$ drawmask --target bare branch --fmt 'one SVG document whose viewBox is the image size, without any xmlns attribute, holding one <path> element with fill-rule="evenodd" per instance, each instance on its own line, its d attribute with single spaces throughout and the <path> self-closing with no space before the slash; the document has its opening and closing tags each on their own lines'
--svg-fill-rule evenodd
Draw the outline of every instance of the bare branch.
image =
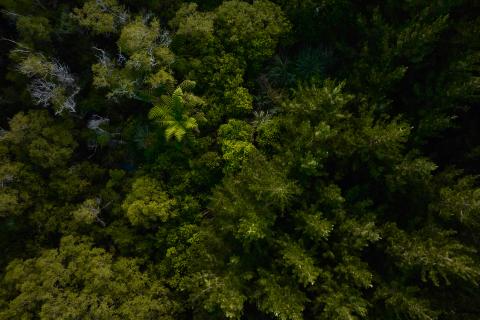
<svg viewBox="0 0 480 320">
<path fill-rule="evenodd" d="M 110 119 L 102 117 L 98 115 L 93 115 L 91 119 L 88 121 L 87 126 L 88 128 L 97 132 L 98 133 L 102 133 L 107 132 L 99 126 L 109 123 Z"/>
<path fill-rule="evenodd" d="M 0 40 L 5 41 L 11 42 L 12 43 L 30 52 L 30 48 L 23 44 L 19 42 L 15 41 L 14 40 L 2 37 L 1 39 L 0 37 Z"/>
<path fill-rule="evenodd" d="M 11 16 L 17 18 L 15 17 L 19 17 L 24 16 L 17 13 L 3 9 L 1 10 L 0 11 L 0 12 L 4 13 L 3 14 Z"/>
<path fill-rule="evenodd" d="M 70 86 L 74 85 L 75 80 L 73 76 L 69 71 L 68 67 L 57 60 L 54 60 L 53 63 L 52 74 L 56 77 L 59 82 L 65 85 Z"/>
<path fill-rule="evenodd" d="M 169 47 L 172 41 L 172 39 L 169 31 L 164 29 L 161 33 L 159 37 L 159 43 L 164 46 L 167 47 Z"/>
<path fill-rule="evenodd" d="M 48 106 L 50 102 L 54 95 L 54 92 L 57 87 L 55 83 L 48 81 L 44 79 L 34 79 L 31 84 L 29 88 L 31 95 L 34 100 L 34 103 L 39 105 Z"/>
<path fill-rule="evenodd" d="M 99 61 L 103 66 L 108 67 L 111 65 L 111 60 L 105 50 L 95 47 L 92 48 L 98 51 L 98 53 L 96 56 Z"/>
</svg>

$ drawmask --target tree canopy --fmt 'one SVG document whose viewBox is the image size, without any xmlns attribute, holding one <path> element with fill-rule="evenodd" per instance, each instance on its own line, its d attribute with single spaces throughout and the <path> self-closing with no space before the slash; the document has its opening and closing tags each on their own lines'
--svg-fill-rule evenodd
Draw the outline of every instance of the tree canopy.
<svg viewBox="0 0 480 320">
<path fill-rule="evenodd" d="M 472 320 L 480 318 L 480 129 L 480 3 L 472 0 L 423 1 L 283 0 L 207 0 L 203 1 L 87 0 L 63 1 L 0 0 L 0 319 L 260 319 L 283 320 L 320 319 L 346 320 L 363 319 Z"/>
</svg>

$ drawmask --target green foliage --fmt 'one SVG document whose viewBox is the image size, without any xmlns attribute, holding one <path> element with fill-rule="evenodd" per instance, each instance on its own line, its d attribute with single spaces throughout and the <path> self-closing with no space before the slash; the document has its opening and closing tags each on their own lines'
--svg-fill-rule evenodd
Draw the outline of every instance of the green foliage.
<svg viewBox="0 0 480 320">
<path fill-rule="evenodd" d="M 293 269 L 293 273 L 298 277 L 299 282 L 305 286 L 314 284 L 320 273 L 319 268 L 315 266 L 314 259 L 308 255 L 302 247 L 297 244 L 293 243 L 284 243 L 285 248 L 281 251 L 285 264 Z"/>
<path fill-rule="evenodd" d="M 238 87 L 233 90 L 225 92 L 225 98 L 227 102 L 229 108 L 232 114 L 245 114 L 253 109 L 253 99 L 246 88 Z"/>
<path fill-rule="evenodd" d="M 221 125 L 218 131 L 218 138 L 221 145 L 222 146 L 223 158 L 226 162 L 226 171 L 234 171 L 239 169 L 242 167 L 242 163 L 248 160 L 251 155 L 257 150 L 251 142 L 253 135 L 253 129 L 249 124 L 243 121 L 231 119 L 227 124 Z"/>
<path fill-rule="evenodd" d="M 0 243 L 0 319 L 282 319 L 370 319 L 475 320 L 480 313 L 480 260 L 478 256 L 480 223 L 479 160 L 479 54 L 480 6 L 473 0 L 423 1 L 284 0 L 133 1 L 101 0 L 49 1 L 1 0 L 0 30 Z"/>
<path fill-rule="evenodd" d="M 440 191 L 440 199 L 439 203 L 433 205 L 438 211 L 441 216 L 446 219 L 455 219 L 464 224 L 477 227 L 480 222 L 479 218 L 480 210 L 480 189 L 476 187 L 476 177 L 467 176 L 458 180 L 456 184 L 449 187 L 442 188 Z"/>
<path fill-rule="evenodd" d="M 236 319 L 240 318 L 246 298 L 236 286 L 238 286 L 238 281 L 234 278 L 237 276 L 232 274 L 224 277 L 215 277 L 205 278 L 206 290 L 212 291 L 211 292 L 208 298 L 205 302 L 205 309 L 212 311 L 218 306 L 227 318 Z"/>
<path fill-rule="evenodd" d="M 28 43 L 33 43 L 37 41 L 46 41 L 50 40 L 50 33 L 52 32 L 52 28 L 50 24 L 48 19 L 44 17 L 39 17 L 31 16 L 33 17 L 26 16 L 22 16 L 17 19 L 16 23 L 16 27 L 21 36 L 22 40 Z"/>
<path fill-rule="evenodd" d="M 283 107 L 290 112 L 325 118 L 325 120 L 332 120 L 336 118 L 341 118 L 346 117 L 341 112 L 345 107 L 353 98 L 351 95 L 342 92 L 345 85 L 345 83 L 340 83 L 338 84 L 330 80 L 326 80 L 321 89 L 314 84 L 308 87 L 300 86 L 295 92 L 294 99 Z"/>
<path fill-rule="evenodd" d="M 241 240 L 247 242 L 253 241 L 267 237 L 276 219 L 275 209 L 280 210 L 284 209 L 298 191 L 298 189 L 294 182 L 288 180 L 283 172 L 257 154 L 253 153 L 241 171 L 236 175 L 229 176 L 224 182 L 223 186 L 214 191 L 212 205 L 212 210 L 217 211 L 219 215 L 227 217 L 235 222 L 228 226 L 236 237 Z M 242 190 L 237 187 L 242 185 Z"/>
<path fill-rule="evenodd" d="M 117 43 L 121 51 L 129 55 L 133 55 L 137 52 L 145 50 L 153 46 L 156 40 L 159 36 L 160 26 L 157 20 L 151 21 L 147 26 L 139 16 L 136 20 L 124 26 L 121 31 L 119 39 Z"/>
<path fill-rule="evenodd" d="M 216 24 L 218 37 L 223 40 L 223 44 L 226 49 L 237 55 L 245 57 L 249 63 L 255 64 L 273 55 L 273 51 L 280 37 L 289 31 L 290 25 L 283 15 L 279 7 L 271 2 L 267 1 L 256 1 L 251 5 L 242 1 L 225 1 L 217 10 L 215 24 Z"/>
<path fill-rule="evenodd" d="M 163 96 L 161 100 L 161 104 L 157 104 L 149 111 L 149 118 L 158 122 L 160 125 L 165 127 L 165 136 L 167 140 L 173 137 L 178 141 L 181 141 L 186 133 L 193 130 L 198 131 L 198 121 L 204 120 L 202 114 L 194 109 L 204 104 L 203 100 L 187 91 L 183 92 L 182 87 L 187 90 L 194 86 L 195 82 L 184 81 L 180 86 L 175 89 L 171 96 Z"/>
<path fill-rule="evenodd" d="M 232 119 L 228 121 L 228 123 L 220 126 L 218 133 L 219 142 L 222 143 L 229 140 L 236 140 L 243 141 L 247 142 L 252 140 L 253 136 L 253 129 L 247 122 L 234 119 Z"/>
<path fill-rule="evenodd" d="M 149 227 L 158 222 L 164 222 L 176 216 L 175 208 L 175 200 L 170 198 L 166 192 L 164 192 L 158 182 L 151 178 L 146 177 L 142 177 L 135 180 L 132 185 L 132 190 L 127 197 L 122 205 L 122 207 L 126 212 L 127 217 L 132 225 L 139 226 Z"/>
<path fill-rule="evenodd" d="M 302 313 L 304 309 L 303 304 L 307 299 L 304 294 L 288 284 L 279 283 L 275 276 L 266 273 L 258 280 L 259 292 L 258 291 L 259 308 L 266 313 L 273 315 L 277 318 L 283 320 L 297 320 L 302 319 Z M 288 301 L 285 301 L 285 297 L 288 297 Z"/>
<path fill-rule="evenodd" d="M 405 317 L 412 319 L 426 320 L 437 319 L 438 315 L 438 312 L 433 311 L 427 300 L 419 299 L 416 295 L 419 289 L 415 287 L 404 287 L 400 286 L 396 283 L 393 283 L 382 287 L 376 292 L 376 298 L 383 300 L 387 309 L 398 318 Z"/>
<path fill-rule="evenodd" d="M 176 81 L 171 73 L 170 66 L 175 61 L 175 56 L 168 47 L 170 40 L 168 30 L 161 30 L 159 21 L 154 18 L 149 21 L 145 17 L 137 16 L 133 20 L 123 26 L 120 30 L 120 35 L 116 45 L 119 51 L 114 59 L 103 49 L 95 48 L 98 52 L 98 63 L 92 65 L 93 83 L 98 88 L 106 88 L 110 90 L 106 97 L 116 100 L 122 97 L 132 98 L 149 103 L 153 96 L 169 90 L 175 85 Z"/>
<path fill-rule="evenodd" d="M 4 161 L 4 162 L 0 167 L 0 180 L 2 191 L 0 198 L 0 216 L 16 215 L 20 213 L 25 205 L 25 204 L 29 202 L 30 198 L 27 192 L 20 187 L 19 182 L 20 179 L 28 180 L 28 176 L 25 175 L 24 167 L 21 163 L 17 162 Z"/>
<path fill-rule="evenodd" d="M 29 75 L 33 75 L 43 77 L 47 77 L 52 71 L 53 67 L 52 63 L 44 60 L 46 59 L 42 56 L 37 54 L 29 54 L 21 63 L 19 67 L 20 71 L 24 74 Z"/>
<path fill-rule="evenodd" d="M 323 218 L 321 213 L 308 214 L 304 213 L 299 213 L 298 217 L 301 221 L 301 225 L 302 225 L 301 229 L 307 236 L 313 240 L 320 240 L 328 238 L 328 237 L 331 232 L 333 228 L 333 224 L 329 221 L 327 219 Z"/>
<path fill-rule="evenodd" d="M 100 219 L 99 215 L 101 211 L 99 199 L 87 199 L 82 203 L 78 209 L 73 212 L 73 218 L 76 222 L 86 224 L 91 224 L 96 222 L 100 222 L 104 225 L 105 223 Z"/>
<path fill-rule="evenodd" d="M 111 254 L 100 248 L 94 248 L 86 241 L 69 236 L 62 238 L 59 249 L 44 250 L 38 257 L 25 260 L 15 260 L 8 265 L 4 279 L 5 284 L 10 288 L 7 308 L 0 313 L 1 318 L 30 318 L 37 315 L 45 319 L 60 318 L 71 319 L 81 317 L 87 319 L 130 319 L 139 318 L 173 319 L 171 313 L 177 305 L 168 298 L 168 290 L 159 282 L 140 272 L 136 261 L 127 258 L 113 259 Z"/>
<path fill-rule="evenodd" d="M 10 121 L 10 130 L 2 137 L 4 142 L 17 159 L 22 161 L 27 160 L 32 162 L 43 168 L 52 168 L 65 166 L 70 158 L 77 144 L 71 134 L 68 123 L 55 122 L 46 111 L 31 111 L 27 114 L 19 113 Z"/>
<path fill-rule="evenodd" d="M 177 29 L 177 35 L 182 36 L 209 37 L 208 35 L 213 34 L 213 15 L 210 13 L 197 12 L 198 5 L 195 3 L 188 3 L 184 4 L 177 10 L 175 18 L 170 21 L 171 26 Z"/>
<path fill-rule="evenodd" d="M 118 29 L 118 25 L 124 22 L 127 17 L 125 10 L 122 6 L 120 6 L 116 0 L 90 0 L 85 2 L 81 9 L 75 8 L 74 11 L 74 17 L 80 25 L 89 29 L 94 33 L 98 34 L 109 33 L 115 33 Z"/>
<path fill-rule="evenodd" d="M 446 230 L 422 230 L 414 235 L 409 235 L 392 225 L 388 225 L 388 229 L 389 253 L 398 258 L 398 264 L 406 270 L 413 268 L 419 268 L 421 273 L 421 278 L 423 282 L 429 280 L 439 287 L 441 279 L 449 285 L 452 276 L 461 278 L 472 282 L 476 284 L 480 275 L 480 270 L 473 260 L 469 253 L 477 252 L 472 248 L 468 247 L 453 239 L 454 231 Z"/>
<path fill-rule="evenodd" d="M 273 85 L 283 87 L 293 87 L 297 82 L 314 80 L 315 81 L 320 81 L 326 78 L 327 72 L 333 62 L 332 52 L 329 49 L 308 47 L 301 50 L 291 61 L 284 57 L 276 56 L 275 57 L 267 75 L 269 80 Z"/>
<path fill-rule="evenodd" d="M 213 122 L 220 123 L 224 114 L 237 117 L 246 115 L 253 110 L 253 99 L 250 91 L 244 83 L 244 75 L 250 69 L 257 70 L 264 61 L 273 55 L 275 49 L 280 41 L 290 31 L 290 25 L 278 6 L 268 1 L 256 1 L 252 4 L 242 1 L 225 1 L 215 10 L 207 12 L 199 12 L 196 4 L 184 4 L 178 11 L 176 16 L 170 23 L 176 31 L 172 46 L 178 59 L 174 66 L 187 78 L 197 81 L 206 94 L 214 109 L 206 112 L 208 119 Z"/>
</svg>

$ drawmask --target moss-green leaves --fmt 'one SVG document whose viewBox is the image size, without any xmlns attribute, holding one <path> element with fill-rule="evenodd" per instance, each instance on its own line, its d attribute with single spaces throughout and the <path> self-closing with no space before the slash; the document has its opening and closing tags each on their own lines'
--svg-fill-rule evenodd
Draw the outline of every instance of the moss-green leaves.
<svg viewBox="0 0 480 320">
<path fill-rule="evenodd" d="M 132 224 L 136 226 L 150 227 L 158 223 L 164 223 L 178 214 L 174 208 L 176 201 L 170 198 L 168 194 L 162 190 L 161 185 L 154 179 L 147 177 L 142 177 L 137 179 L 133 182 L 132 189 L 122 205 L 127 217 Z"/>
<path fill-rule="evenodd" d="M 107 319 L 128 319 L 141 318 L 172 319 L 172 312 L 175 308 L 175 304 L 168 297 L 168 290 L 161 284 L 140 271 L 137 262 L 132 259 L 124 258 L 114 259 L 111 254 L 100 248 L 96 248 L 83 239 L 69 236 L 62 238 L 59 249 L 44 250 L 38 257 L 26 260 L 16 260 L 11 263 L 6 270 L 5 281 L 10 290 L 10 298 L 6 306 L 0 313 L 1 318 L 31 318 L 37 316 L 45 319 L 62 318 Z"/>
</svg>

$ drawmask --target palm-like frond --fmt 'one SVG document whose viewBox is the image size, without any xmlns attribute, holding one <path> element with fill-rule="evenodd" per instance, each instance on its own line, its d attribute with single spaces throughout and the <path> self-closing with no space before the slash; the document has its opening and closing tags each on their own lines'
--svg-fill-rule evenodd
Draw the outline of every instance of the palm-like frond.
<svg viewBox="0 0 480 320">
<path fill-rule="evenodd" d="M 158 106 L 160 105 L 156 105 L 149 111 L 148 117 L 152 120 L 162 120 L 166 118 L 170 113 L 170 111 L 168 106 L 164 105 Z"/>
<path fill-rule="evenodd" d="M 186 131 L 184 127 L 177 123 L 176 123 L 166 128 L 165 133 L 167 140 L 170 140 L 171 137 L 174 137 L 178 140 L 176 141 L 181 141 L 183 137 L 186 133 Z"/>
<path fill-rule="evenodd" d="M 189 91 L 193 90 L 196 85 L 196 82 L 191 80 L 185 80 L 178 86 L 184 91 Z"/>
<path fill-rule="evenodd" d="M 183 124 L 185 128 L 190 129 L 196 129 L 198 126 L 197 122 L 195 118 L 190 117 L 186 119 Z"/>
<path fill-rule="evenodd" d="M 314 77 L 318 77 L 321 79 L 325 78 L 327 69 L 331 64 L 333 60 L 333 56 L 332 52 L 328 49 L 322 48 L 306 48 L 300 52 L 294 63 L 294 68 L 295 74 L 299 79 L 308 80 Z"/>
<path fill-rule="evenodd" d="M 149 119 L 154 120 L 165 127 L 165 134 L 167 141 L 174 137 L 180 142 L 188 130 L 198 130 L 198 125 L 197 120 L 189 114 L 189 109 L 203 102 L 200 98 L 188 93 L 183 93 L 182 86 L 186 89 L 194 87 L 194 81 L 186 82 L 185 80 L 181 85 L 175 89 L 171 96 L 161 96 L 159 104 L 155 104 L 149 113 Z"/>
</svg>

